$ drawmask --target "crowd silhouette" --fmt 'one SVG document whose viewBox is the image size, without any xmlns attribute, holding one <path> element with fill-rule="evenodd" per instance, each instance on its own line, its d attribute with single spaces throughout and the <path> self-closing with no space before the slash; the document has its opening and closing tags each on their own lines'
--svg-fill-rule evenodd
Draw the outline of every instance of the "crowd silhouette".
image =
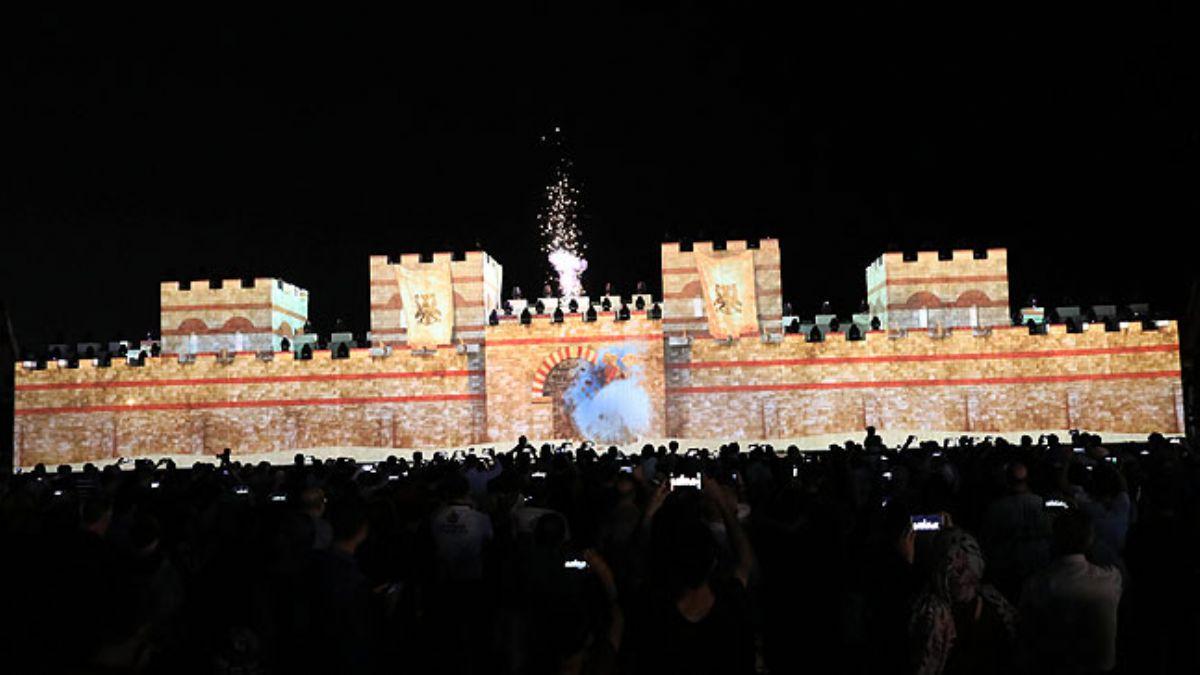
<svg viewBox="0 0 1200 675">
<path fill-rule="evenodd" d="M 865 438 L 814 452 L 731 443 L 716 449 L 650 445 L 628 456 L 615 448 L 531 446 L 523 437 L 515 446 L 367 463 L 299 456 L 290 465 L 240 464 L 230 454 L 186 468 L 148 460 L 18 473 L 0 481 L 0 569 L 6 582 L 5 672 L 286 673 L 987 673 L 1196 672 L 1200 629 L 1199 460 L 1185 441 L 1154 435 L 1142 443 L 1105 444 L 1098 436 L 926 441 L 889 447 L 870 429 Z"/>
</svg>

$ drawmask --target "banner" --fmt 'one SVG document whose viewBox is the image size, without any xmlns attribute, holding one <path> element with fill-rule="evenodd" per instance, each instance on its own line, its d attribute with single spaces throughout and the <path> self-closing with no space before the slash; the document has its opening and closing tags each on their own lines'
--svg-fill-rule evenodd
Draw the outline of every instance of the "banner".
<svg viewBox="0 0 1200 675">
<path fill-rule="evenodd" d="M 450 344 L 454 325 L 453 293 L 450 261 L 429 263 L 416 263 L 410 266 L 399 264 L 394 266 L 401 295 L 409 347 L 429 347 Z"/>
<path fill-rule="evenodd" d="M 758 333 L 754 264 L 752 250 L 732 252 L 695 253 L 695 259 L 704 293 L 709 332 L 714 337 L 721 339 Z"/>
</svg>

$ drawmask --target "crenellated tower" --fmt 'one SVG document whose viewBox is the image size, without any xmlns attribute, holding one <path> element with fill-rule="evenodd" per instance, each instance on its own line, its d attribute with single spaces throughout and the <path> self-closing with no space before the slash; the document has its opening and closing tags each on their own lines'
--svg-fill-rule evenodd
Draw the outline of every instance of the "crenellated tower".
<svg viewBox="0 0 1200 675">
<path fill-rule="evenodd" d="M 380 346 L 407 346 L 407 329 L 402 296 L 397 278 L 397 266 L 404 265 L 419 269 L 424 265 L 443 265 L 449 261 L 454 304 L 453 341 L 471 344 L 482 343 L 489 313 L 500 308 L 503 266 L 483 251 L 471 251 L 458 255 L 446 252 L 435 253 L 426 259 L 419 254 L 403 254 L 398 257 L 378 255 L 369 258 L 371 343 Z"/>
<path fill-rule="evenodd" d="M 284 338 L 290 339 L 303 331 L 308 318 L 308 291 L 281 280 L 270 278 L 257 278 L 250 282 L 238 279 L 217 281 L 202 280 L 184 284 L 177 282 L 160 283 L 160 327 L 163 352 L 169 354 L 192 354 L 222 352 L 276 351 Z"/>
<path fill-rule="evenodd" d="M 1011 324 L 1010 318 L 1006 248 L 993 248 L 985 251 L 955 250 L 945 259 L 937 251 L 923 251 L 910 258 L 899 252 L 885 253 L 866 268 L 867 300 L 870 315 L 879 319 L 882 329 L 956 328 L 1006 326 Z"/>
<path fill-rule="evenodd" d="M 759 334 L 782 335 L 782 320 L 780 247 L 777 239 L 762 239 L 756 242 L 727 241 L 721 249 L 712 242 L 696 242 L 689 247 L 676 242 L 662 244 L 663 327 L 666 336 L 707 336 L 708 332 L 704 294 L 696 258 L 696 253 L 709 253 L 719 256 L 750 251 L 753 259 L 755 287 L 753 291 L 757 303 Z"/>
</svg>

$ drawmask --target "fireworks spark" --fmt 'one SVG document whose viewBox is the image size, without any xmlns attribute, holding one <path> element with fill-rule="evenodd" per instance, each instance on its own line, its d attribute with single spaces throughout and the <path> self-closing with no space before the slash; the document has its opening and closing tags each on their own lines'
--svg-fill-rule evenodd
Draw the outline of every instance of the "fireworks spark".
<svg viewBox="0 0 1200 675">
<path fill-rule="evenodd" d="M 584 255 L 586 249 L 578 226 L 579 190 L 570 173 L 571 163 L 563 149 L 561 129 L 555 126 L 553 134 L 541 138 L 559 154 L 552 179 L 545 191 L 545 203 L 538 215 L 539 228 L 542 238 L 542 249 L 554 271 L 557 278 L 559 293 L 564 299 L 582 296 L 581 274 L 587 269 L 587 261 Z"/>
</svg>

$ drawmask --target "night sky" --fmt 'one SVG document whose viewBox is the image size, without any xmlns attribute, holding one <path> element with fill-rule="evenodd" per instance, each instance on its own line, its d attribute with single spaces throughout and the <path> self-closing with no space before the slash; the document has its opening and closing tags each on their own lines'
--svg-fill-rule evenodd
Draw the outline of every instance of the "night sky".
<svg viewBox="0 0 1200 675">
<path fill-rule="evenodd" d="M 159 280 L 277 276 L 309 289 L 312 323 L 326 333 L 338 318 L 359 334 L 368 328 L 368 254 L 484 249 L 504 263 L 506 288 L 539 289 L 547 267 L 539 254 L 535 218 L 553 161 L 537 139 L 557 124 L 566 132 L 582 192 L 590 269 L 583 282 L 594 293 L 609 279 L 626 294 L 640 278 L 657 290 L 661 240 L 778 237 L 783 249 L 784 297 L 806 316 L 824 299 L 849 315 L 865 295 L 863 268 L 883 250 L 1008 246 L 1014 306 L 1034 295 L 1044 304 L 1149 301 L 1172 317 L 1182 310 L 1197 272 L 1194 235 L 1199 230 L 1200 58 L 1195 3 L 1148 3 L 1063 9 L 1034 4 L 906 3 L 869 11 L 836 2 L 772 15 L 742 3 L 712 10 L 691 7 L 567 10 L 550 3 L 519 12 L 503 2 L 483 12 L 452 2 L 444 14 L 351 14 L 283 9 L 260 13 L 48 14 L 8 18 L 0 30 L 6 54 L 0 95 L 5 179 L 0 184 L 0 291 L 25 349 L 56 340 L 135 338 L 157 328 Z"/>
</svg>

